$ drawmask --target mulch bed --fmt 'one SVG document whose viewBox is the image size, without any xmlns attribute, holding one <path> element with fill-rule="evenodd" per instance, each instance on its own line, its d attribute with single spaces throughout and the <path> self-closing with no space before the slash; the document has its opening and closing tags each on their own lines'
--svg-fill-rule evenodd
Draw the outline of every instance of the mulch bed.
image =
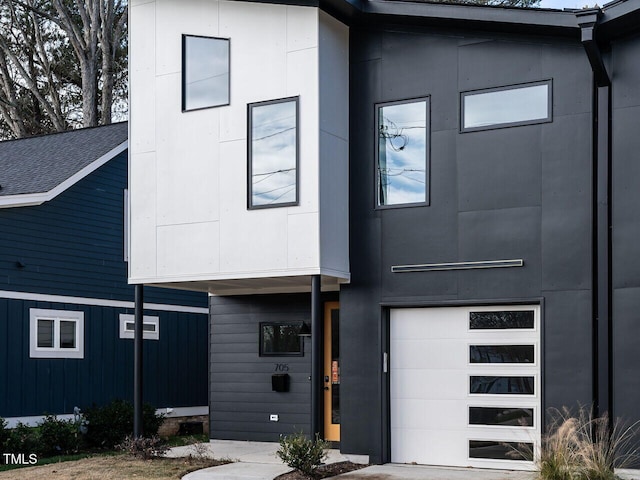
<svg viewBox="0 0 640 480">
<path fill-rule="evenodd" d="M 314 476 L 308 476 L 296 470 L 283 474 L 275 478 L 274 480 L 316 480 L 333 477 L 341 474 L 346 473 L 366 467 L 367 465 L 353 463 L 348 461 L 341 462 L 324 465 L 317 468 Z"/>
</svg>

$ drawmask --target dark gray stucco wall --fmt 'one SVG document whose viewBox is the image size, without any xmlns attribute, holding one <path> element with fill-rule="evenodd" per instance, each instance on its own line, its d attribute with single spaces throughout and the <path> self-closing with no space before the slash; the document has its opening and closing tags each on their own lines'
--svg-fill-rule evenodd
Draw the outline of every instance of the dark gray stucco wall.
<svg viewBox="0 0 640 480">
<path fill-rule="evenodd" d="M 613 415 L 630 422 L 640 420 L 640 374 L 640 357 L 637 352 L 640 335 L 640 211 L 638 197 L 640 190 L 640 82 L 640 35 L 613 43 L 609 75 L 613 78 L 612 97 L 612 226 L 613 339 Z"/>
<path fill-rule="evenodd" d="M 304 338 L 304 356 L 259 356 L 259 322 L 287 323 L 310 322 L 310 294 L 291 294 L 287 295 L 260 295 L 210 298 L 210 398 L 210 438 L 217 439 L 267 441 L 279 441 L 279 435 L 302 431 L 308 432 L 310 427 L 310 372 L 311 344 L 308 338 Z M 290 392 L 272 392 L 271 376 L 276 373 L 288 373 L 290 377 Z M 279 422 L 270 422 L 270 414 L 279 414 Z M 336 300 L 337 294 L 324 296 L 323 301 Z"/>
<path fill-rule="evenodd" d="M 372 462 L 388 460 L 384 434 L 386 429 L 385 378 L 381 369 L 386 310 L 381 304 L 430 302 L 440 305 L 458 302 L 502 303 L 512 301 L 543 301 L 544 407 L 590 403 L 592 396 L 592 268 L 592 153 L 592 75 L 581 44 L 564 39 L 491 36 L 479 33 L 382 26 L 378 29 L 351 29 L 351 206 L 351 284 L 341 288 L 341 339 L 351 339 L 350 347 L 342 352 L 342 452 L 370 454 Z M 431 100 L 431 129 L 430 206 L 379 210 L 374 209 L 374 103 L 429 96 Z M 553 121 L 549 123 L 459 134 L 459 92 L 550 79 L 553 83 Z M 391 265 L 511 259 L 524 258 L 523 268 L 428 273 L 391 273 Z"/>
</svg>

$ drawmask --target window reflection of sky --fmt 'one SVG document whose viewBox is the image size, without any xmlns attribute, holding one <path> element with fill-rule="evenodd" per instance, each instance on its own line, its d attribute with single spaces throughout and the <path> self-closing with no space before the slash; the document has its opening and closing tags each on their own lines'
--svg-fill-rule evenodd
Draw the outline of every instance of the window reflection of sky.
<svg viewBox="0 0 640 480">
<path fill-rule="evenodd" d="M 419 101 L 411 103 L 382 106 L 379 111 L 379 153 L 378 157 L 379 205 L 387 205 L 426 202 L 426 101 Z"/>
<path fill-rule="evenodd" d="M 185 72 L 185 110 L 222 105 L 229 103 L 229 40 L 221 39 L 186 36 L 184 68 Z"/>
<path fill-rule="evenodd" d="M 548 84 L 474 94 L 469 94 L 464 97 L 464 128 L 472 128 L 485 126 L 528 121 L 548 118 Z"/>
<path fill-rule="evenodd" d="M 257 206 L 286 203 L 292 203 L 296 201 L 296 122 L 296 101 L 291 101 L 252 107 L 251 111 L 252 117 L 251 161 L 252 171 L 252 205 Z"/>
</svg>

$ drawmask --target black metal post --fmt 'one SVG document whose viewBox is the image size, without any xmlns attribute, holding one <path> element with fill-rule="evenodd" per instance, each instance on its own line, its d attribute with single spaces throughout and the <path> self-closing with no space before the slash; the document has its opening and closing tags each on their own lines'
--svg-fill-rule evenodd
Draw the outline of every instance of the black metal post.
<svg viewBox="0 0 640 480">
<path fill-rule="evenodd" d="M 143 399 L 143 300 L 143 285 L 135 285 L 135 306 L 134 341 L 134 436 L 135 438 L 143 436 L 143 415 L 142 411 Z"/>
<path fill-rule="evenodd" d="M 320 275 L 313 275 L 311 287 L 311 433 L 312 437 L 320 433 L 320 408 L 321 404 L 320 397 L 323 385 L 322 378 L 322 322 L 321 289 L 321 279 Z"/>
</svg>

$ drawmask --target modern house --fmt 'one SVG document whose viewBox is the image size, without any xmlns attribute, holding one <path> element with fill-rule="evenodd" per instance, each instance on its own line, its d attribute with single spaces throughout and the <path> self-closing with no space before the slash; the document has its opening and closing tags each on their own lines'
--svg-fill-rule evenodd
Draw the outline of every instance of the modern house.
<svg viewBox="0 0 640 480">
<path fill-rule="evenodd" d="M 0 415 L 12 426 L 19 422 L 34 424 L 45 414 L 55 414 L 65 418 L 73 414 L 74 408 L 105 404 L 114 399 L 131 400 L 133 393 L 133 339 L 134 287 L 127 284 L 125 225 L 125 190 L 127 186 L 128 125 L 119 124 L 10 141 L 0 142 L 0 389 Z M 207 294 L 150 288 L 146 292 L 144 341 L 146 366 L 144 390 L 145 400 L 173 416 L 207 415 Z"/>
<path fill-rule="evenodd" d="M 393 0 L 180 0 L 133 0 L 130 4 L 131 121 L 130 125 L 131 283 L 183 288 L 210 293 L 209 430 L 214 439 L 277 440 L 279 435 L 302 429 L 338 443 L 342 453 L 366 455 L 370 461 L 527 469 L 531 463 L 510 448 L 522 443 L 535 450 L 551 407 L 593 405 L 595 412 L 634 421 L 640 419 L 640 360 L 636 354 L 640 323 L 640 214 L 638 210 L 640 175 L 640 0 L 617 0 L 598 8 L 578 10 L 525 9 Z M 310 326 L 311 337 L 297 337 Z"/>
</svg>

